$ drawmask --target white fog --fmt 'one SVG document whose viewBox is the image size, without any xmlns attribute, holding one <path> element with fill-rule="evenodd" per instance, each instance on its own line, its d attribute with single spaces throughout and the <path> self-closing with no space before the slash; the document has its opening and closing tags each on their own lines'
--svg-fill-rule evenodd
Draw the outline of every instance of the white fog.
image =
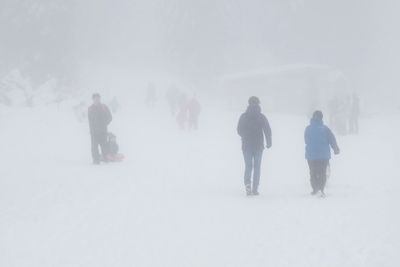
<svg viewBox="0 0 400 267">
<path fill-rule="evenodd" d="M 340 0 L 333 1 L 311 0 L 115 0 L 0 0 L 0 239 L 0 267 L 190 266 L 357 267 L 395 267 L 400 265 L 400 218 L 397 207 L 400 202 L 399 160 L 400 136 L 400 39 L 399 22 L 400 2 L 393 0 L 374 1 Z"/>
</svg>

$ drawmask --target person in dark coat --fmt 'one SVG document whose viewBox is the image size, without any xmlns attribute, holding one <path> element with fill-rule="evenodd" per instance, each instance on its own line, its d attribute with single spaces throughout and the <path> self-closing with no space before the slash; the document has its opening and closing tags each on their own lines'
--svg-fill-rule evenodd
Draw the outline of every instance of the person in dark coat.
<svg viewBox="0 0 400 267">
<path fill-rule="evenodd" d="M 326 183 L 326 174 L 328 165 L 331 158 L 331 147 L 336 155 L 340 153 L 340 150 L 333 132 L 323 123 L 323 113 L 320 111 L 314 111 L 310 124 L 305 131 L 306 157 L 310 170 L 310 175 L 311 185 L 313 190 L 311 194 L 315 195 L 319 192 L 323 198 L 325 195 L 324 191 Z"/>
<path fill-rule="evenodd" d="M 93 162 L 95 164 L 99 164 L 100 160 L 107 161 L 107 128 L 109 124 L 112 120 L 112 116 L 110 110 L 106 105 L 101 103 L 101 97 L 98 93 L 92 95 L 93 103 L 88 109 L 88 116 L 91 138 L 91 147 Z M 101 147 L 102 157 L 100 157 L 99 150 L 99 146 Z"/>
<path fill-rule="evenodd" d="M 248 99 L 248 106 L 246 112 L 241 115 L 238 124 L 237 131 L 242 140 L 242 148 L 245 164 L 244 182 L 247 195 L 258 195 L 258 189 L 260 178 L 261 164 L 264 147 L 264 137 L 266 141 L 266 147 L 269 148 L 272 146 L 272 137 L 270 125 L 265 115 L 261 113 L 260 101 L 257 97 L 253 96 Z M 253 171 L 253 181 L 250 179 Z"/>
<path fill-rule="evenodd" d="M 182 93 L 179 99 L 178 106 L 178 112 L 176 116 L 179 128 L 182 130 L 186 130 L 187 129 L 188 119 L 188 97 L 185 95 L 187 94 Z"/>
</svg>

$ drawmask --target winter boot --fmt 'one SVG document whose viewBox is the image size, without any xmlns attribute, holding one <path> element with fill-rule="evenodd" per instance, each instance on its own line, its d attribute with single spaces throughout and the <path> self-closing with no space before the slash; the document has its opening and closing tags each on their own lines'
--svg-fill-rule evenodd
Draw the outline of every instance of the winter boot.
<svg viewBox="0 0 400 267">
<path fill-rule="evenodd" d="M 252 194 L 251 189 L 251 185 L 246 185 L 246 194 L 247 196 L 251 196 Z"/>
<path fill-rule="evenodd" d="M 253 188 L 252 193 L 252 195 L 257 196 L 259 195 L 259 193 L 257 189 L 255 188 Z"/>
</svg>

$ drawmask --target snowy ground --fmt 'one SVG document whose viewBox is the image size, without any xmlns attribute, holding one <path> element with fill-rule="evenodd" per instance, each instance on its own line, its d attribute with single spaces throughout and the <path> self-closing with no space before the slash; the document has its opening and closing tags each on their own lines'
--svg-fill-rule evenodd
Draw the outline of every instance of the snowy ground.
<svg viewBox="0 0 400 267">
<path fill-rule="evenodd" d="M 301 117 L 277 115 L 268 115 L 273 129 L 273 149 L 264 154 L 261 196 L 249 198 L 244 196 L 242 181 L 243 165 L 239 139 L 235 131 L 239 113 L 204 108 L 200 132 L 190 133 L 178 131 L 171 117 L 160 110 L 150 111 L 124 110 L 116 116 L 110 129 L 117 134 L 122 151 L 127 157 L 126 162 L 96 166 L 91 165 L 87 124 L 77 122 L 69 108 L 42 107 L 33 109 L 1 109 L 0 149 L 0 263 L 1 267 L 106 266 L 226 266 L 367 267 L 394 267 L 400 265 L 399 219 L 398 205 L 400 201 L 399 160 L 400 138 L 399 117 L 377 117 L 362 121 L 363 131 L 361 136 L 337 137 L 343 153 L 332 161 L 332 172 L 325 200 L 309 196 L 308 170 L 304 158 L 303 131 L 308 121 Z"/>
</svg>

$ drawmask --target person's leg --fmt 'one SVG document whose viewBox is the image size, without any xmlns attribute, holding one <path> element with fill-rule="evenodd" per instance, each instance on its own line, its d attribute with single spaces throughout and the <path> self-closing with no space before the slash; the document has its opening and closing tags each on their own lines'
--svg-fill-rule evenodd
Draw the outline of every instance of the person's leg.
<svg viewBox="0 0 400 267">
<path fill-rule="evenodd" d="M 197 115 L 195 115 L 194 120 L 194 129 L 197 130 L 198 130 L 198 124 L 199 116 Z"/>
<path fill-rule="evenodd" d="M 314 162 L 315 166 L 314 165 L 315 171 L 315 185 L 316 191 L 320 191 L 322 186 L 322 173 L 321 162 L 322 161 L 318 160 Z"/>
<path fill-rule="evenodd" d="M 359 132 L 359 119 L 357 116 L 355 119 L 355 134 L 358 134 Z"/>
<path fill-rule="evenodd" d="M 190 115 L 188 120 L 189 122 L 189 129 L 192 130 L 196 130 L 196 124 L 195 117 L 192 115 Z"/>
<path fill-rule="evenodd" d="M 319 166 L 320 172 L 320 189 L 323 193 L 325 188 L 326 184 L 327 178 L 326 172 L 327 174 L 327 168 L 329 164 L 329 162 L 328 160 L 324 160 L 319 162 L 320 168 Z"/>
<path fill-rule="evenodd" d="M 349 123 L 349 133 L 352 134 L 353 132 L 353 121 L 352 117 L 350 117 L 349 121 L 348 125 Z"/>
<path fill-rule="evenodd" d="M 189 116 L 188 123 L 188 130 L 193 130 L 193 124 L 194 126 L 193 122 L 193 119 L 190 117 Z"/>
<path fill-rule="evenodd" d="M 357 120 L 355 116 L 353 116 L 355 115 L 351 116 L 349 124 L 350 124 L 349 128 L 350 128 L 349 130 L 351 134 L 355 134 L 357 131 L 356 127 L 357 128 L 356 124 L 358 122 L 355 120 Z"/>
<path fill-rule="evenodd" d="M 251 177 L 253 165 L 253 154 L 251 151 L 247 150 L 243 150 L 243 154 L 245 163 L 244 182 L 246 188 L 246 192 L 248 193 L 251 192 Z"/>
<path fill-rule="evenodd" d="M 96 164 L 100 162 L 100 157 L 98 147 L 99 144 L 98 140 L 98 136 L 95 134 L 91 134 L 91 148 L 93 163 L 97 163 Z"/>
<path fill-rule="evenodd" d="M 308 163 L 310 171 L 310 180 L 311 186 L 313 190 L 313 193 L 316 193 L 318 190 L 318 176 L 316 166 L 316 161 L 312 160 L 308 160 Z"/>
<path fill-rule="evenodd" d="M 260 149 L 254 153 L 254 164 L 253 183 L 253 187 L 252 189 L 253 193 L 258 193 L 258 188 L 260 179 L 261 171 L 261 166 L 263 151 L 263 149 Z"/>
<path fill-rule="evenodd" d="M 107 133 L 102 133 L 100 134 L 99 135 L 99 139 L 98 141 L 101 148 L 102 156 L 103 161 L 107 161 L 108 150 L 107 137 Z"/>
</svg>

